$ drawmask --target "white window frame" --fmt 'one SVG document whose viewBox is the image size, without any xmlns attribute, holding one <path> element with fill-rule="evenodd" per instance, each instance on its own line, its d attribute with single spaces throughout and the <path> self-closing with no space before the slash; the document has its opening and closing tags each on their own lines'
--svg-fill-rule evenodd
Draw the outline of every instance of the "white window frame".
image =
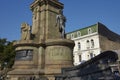
<svg viewBox="0 0 120 80">
<path fill-rule="evenodd" d="M 71 34 L 71 39 L 75 38 L 74 37 L 74 33 Z"/>
<path fill-rule="evenodd" d="M 92 33 L 92 29 L 90 28 L 88 28 L 88 34 L 91 34 Z"/>
<path fill-rule="evenodd" d="M 77 33 L 77 37 L 80 37 L 81 36 L 81 32 L 79 30 Z"/>
<path fill-rule="evenodd" d="M 95 40 L 91 39 L 91 48 L 94 48 L 95 44 L 94 45 L 94 41 Z"/>
<path fill-rule="evenodd" d="M 82 43 L 78 42 L 78 50 L 82 49 L 81 48 L 81 44 Z"/>
</svg>

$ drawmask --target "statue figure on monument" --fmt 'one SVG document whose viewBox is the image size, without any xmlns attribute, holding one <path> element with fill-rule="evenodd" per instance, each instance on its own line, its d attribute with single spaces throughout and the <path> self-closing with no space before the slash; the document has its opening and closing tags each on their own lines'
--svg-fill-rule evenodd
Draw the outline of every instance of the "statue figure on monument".
<svg viewBox="0 0 120 80">
<path fill-rule="evenodd" d="M 21 26 L 21 40 L 30 40 L 31 30 L 30 26 L 26 23 L 22 23 Z"/>
<path fill-rule="evenodd" d="M 56 17 L 56 27 L 58 25 L 59 26 L 59 30 L 61 33 L 61 37 L 64 38 L 65 38 L 65 26 L 66 18 L 63 14 L 63 11 L 61 10 L 59 10 L 59 13 Z"/>
</svg>

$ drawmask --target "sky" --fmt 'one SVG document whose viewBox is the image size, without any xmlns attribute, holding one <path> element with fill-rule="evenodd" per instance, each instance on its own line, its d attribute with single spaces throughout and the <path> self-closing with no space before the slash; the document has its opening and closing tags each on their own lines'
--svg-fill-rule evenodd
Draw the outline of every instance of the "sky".
<svg viewBox="0 0 120 80">
<path fill-rule="evenodd" d="M 58 0 L 65 5 L 63 10 L 64 14 L 65 15 L 67 19 L 66 26 L 66 33 L 69 32 L 86 27 L 91 26 L 89 25 L 97 24 L 95 23 L 99 22 L 107 26 L 109 29 L 118 34 L 120 34 L 120 0 Z M 30 9 L 30 4 L 35 0 L 0 0 L 0 38 L 8 38 L 6 39 L 10 41 L 15 40 L 19 40 L 20 38 L 21 33 L 20 31 L 21 23 L 26 22 L 31 25 L 32 25 L 32 13 Z"/>
</svg>

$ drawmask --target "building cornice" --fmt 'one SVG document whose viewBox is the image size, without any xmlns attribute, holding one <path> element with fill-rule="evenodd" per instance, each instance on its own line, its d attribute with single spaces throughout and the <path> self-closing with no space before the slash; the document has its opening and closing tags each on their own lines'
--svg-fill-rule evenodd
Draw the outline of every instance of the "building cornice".
<svg viewBox="0 0 120 80">
<path fill-rule="evenodd" d="M 79 50 L 72 52 L 75 53 L 81 53 L 87 51 L 92 51 L 97 50 L 101 50 L 101 48 L 89 48 L 91 49 Z"/>
<path fill-rule="evenodd" d="M 94 32 L 96 33 L 89 34 L 84 36 L 81 36 L 76 38 L 70 39 L 73 40 L 79 40 L 85 38 L 91 37 L 92 36 L 99 35 L 98 32 Z"/>
</svg>

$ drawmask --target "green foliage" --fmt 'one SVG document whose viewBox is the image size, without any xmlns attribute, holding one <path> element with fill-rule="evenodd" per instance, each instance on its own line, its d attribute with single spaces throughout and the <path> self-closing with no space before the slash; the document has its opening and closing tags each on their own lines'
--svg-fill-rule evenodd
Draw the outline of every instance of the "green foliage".
<svg viewBox="0 0 120 80">
<path fill-rule="evenodd" d="M 0 39 L 0 63 L 2 66 L 2 68 L 7 67 L 9 68 L 12 67 L 12 66 L 14 62 L 15 55 L 15 51 L 13 46 L 13 42 L 7 41 L 7 39 Z M 8 64 L 5 64 L 6 63 Z"/>
</svg>

